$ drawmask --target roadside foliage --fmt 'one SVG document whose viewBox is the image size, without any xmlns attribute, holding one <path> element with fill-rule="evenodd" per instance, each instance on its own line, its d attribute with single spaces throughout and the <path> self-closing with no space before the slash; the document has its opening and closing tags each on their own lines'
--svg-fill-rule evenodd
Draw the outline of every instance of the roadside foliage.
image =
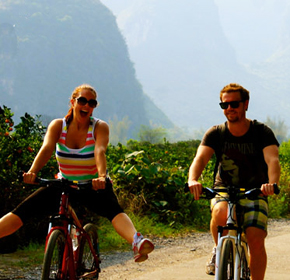
<svg viewBox="0 0 290 280">
<path fill-rule="evenodd" d="M 15 125 L 13 119 L 13 114 L 10 109 L 4 106 L 0 113 L 0 217 L 9 212 L 38 187 L 30 185 L 26 186 L 22 184 L 22 171 L 28 171 L 33 161 L 35 156 L 41 145 L 46 128 L 42 126 L 38 116 L 33 117 L 26 113 L 21 119 L 19 124 Z M 45 226 L 43 222 L 35 219 L 31 219 L 29 223 L 18 232 L 6 238 L 0 239 L 0 252 L 12 251 L 18 244 L 26 245 L 32 240 L 38 240 L 38 234 L 37 229 L 43 232 L 47 230 L 47 222 Z M 58 168 L 53 157 L 50 160 L 41 172 L 40 176 L 47 177 L 51 177 Z"/>
<path fill-rule="evenodd" d="M 188 170 L 200 142 L 199 140 L 183 141 L 175 143 L 169 143 L 164 138 L 164 143 L 160 144 L 130 140 L 125 144 L 109 145 L 107 153 L 107 159 L 109 174 L 113 181 L 114 187 L 120 201 L 126 212 L 131 212 L 137 215 L 146 216 L 156 222 L 165 224 L 178 229 L 184 226 L 191 226 L 197 229 L 208 229 L 210 216 L 209 202 L 205 200 L 194 202 L 190 194 L 184 192 L 184 185 L 187 181 Z M 35 190 L 38 186 L 24 185 L 21 181 L 21 171 L 27 171 L 32 163 L 36 154 L 41 146 L 46 129 L 39 120 L 39 116 L 33 117 L 26 113 L 16 126 L 13 121 L 13 113 L 5 105 L 0 115 L 0 217 L 10 211 L 20 202 Z M 289 179 L 290 157 L 290 142 L 283 142 L 280 148 L 280 155 L 282 168 L 280 185 L 281 189 L 280 195 L 269 198 L 271 217 L 276 218 L 289 216 L 290 210 L 290 194 Z M 47 219 L 40 221 L 32 219 L 27 226 L 23 227 L 11 237 L 7 237 L 0 240 L 0 247 L 2 252 L 18 245 L 27 245 L 30 241 L 40 242 L 44 240 L 47 229 Z M 38 175 L 45 178 L 53 178 L 58 171 L 54 155 Z M 202 176 L 203 186 L 211 187 L 213 181 L 214 159 L 209 162 Z"/>
</svg>

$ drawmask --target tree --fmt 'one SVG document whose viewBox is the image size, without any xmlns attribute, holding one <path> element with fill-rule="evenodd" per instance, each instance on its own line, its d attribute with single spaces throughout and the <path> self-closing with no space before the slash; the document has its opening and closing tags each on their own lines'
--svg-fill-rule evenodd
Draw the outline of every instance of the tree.
<svg viewBox="0 0 290 280">
<path fill-rule="evenodd" d="M 125 144 L 127 141 L 127 134 L 130 126 L 132 122 L 130 121 L 128 116 L 126 116 L 120 121 L 118 120 L 118 116 L 116 115 L 114 115 L 113 120 L 111 119 L 109 120 L 110 134 L 110 143 L 113 145 L 117 145 L 118 143 Z"/>
<path fill-rule="evenodd" d="M 167 136 L 167 132 L 164 128 L 159 126 L 153 127 L 146 126 L 142 124 L 138 134 L 138 137 L 141 142 L 149 142 L 153 144 L 160 143 L 162 143 L 164 138 Z"/>
<path fill-rule="evenodd" d="M 265 122 L 265 124 L 269 126 L 273 131 L 274 132 L 279 143 L 281 143 L 288 140 L 288 128 L 284 120 L 278 119 L 271 119 L 268 115 L 267 118 Z"/>
</svg>

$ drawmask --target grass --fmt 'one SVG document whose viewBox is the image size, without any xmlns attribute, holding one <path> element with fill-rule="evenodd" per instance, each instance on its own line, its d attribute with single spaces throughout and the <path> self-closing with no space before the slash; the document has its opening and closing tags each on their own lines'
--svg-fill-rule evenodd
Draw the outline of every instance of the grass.
<svg viewBox="0 0 290 280">
<path fill-rule="evenodd" d="M 28 246 L 16 251 L 15 253 L 7 254 L 0 255 L 0 261 L 1 265 L 18 268 L 23 268 L 41 265 L 43 260 L 44 248 L 44 244 L 32 243 Z M 155 237 L 168 237 L 179 236 L 185 234 L 189 232 L 195 231 L 194 228 L 188 227 L 184 227 L 176 229 L 160 223 L 156 223 L 147 217 L 142 217 L 133 214 L 129 214 L 130 217 L 137 230 L 145 236 L 150 238 Z M 131 245 L 129 244 L 122 238 L 117 234 L 110 222 L 105 219 L 101 218 L 98 223 L 99 231 L 98 229 L 100 248 L 100 252 L 117 251 L 122 251 L 131 250 Z"/>
<path fill-rule="evenodd" d="M 44 245 L 34 243 L 30 243 L 27 247 L 20 249 L 13 253 L 7 254 L 0 254 L 0 261 L 1 265 L 17 268 L 23 268 L 41 265 L 43 260 Z"/>
<path fill-rule="evenodd" d="M 129 214 L 129 218 L 130 217 L 136 229 L 140 232 L 145 236 L 151 238 L 154 236 L 161 237 L 168 237 L 177 236 L 193 230 L 193 228 L 185 227 L 181 229 L 180 228 L 176 229 L 160 223 L 156 223 L 149 218 L 145 216 L 141 217 L 133 214 Z M 120 250 L 127 250 L 131 248 L 131 245 L 129 244 L 122 238 L 117 234 L 110 222 L 106 220 L 101 218 L 99 224 L 99 235 L 100 249 L 101 251 Z"/>
</svg>

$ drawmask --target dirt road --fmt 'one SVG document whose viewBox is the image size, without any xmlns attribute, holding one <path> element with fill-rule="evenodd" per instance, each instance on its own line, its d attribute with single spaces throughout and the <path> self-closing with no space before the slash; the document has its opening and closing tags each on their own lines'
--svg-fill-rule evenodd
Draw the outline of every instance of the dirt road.
<svg viewBox="0 0 290 280">
<path fill-rule="evenodd" d="M 204 271 L 204 267 L 212 247 L 212 240 L 209 233 L 194 233 L 182 238 L 170 239 L 157 239 L 153 240 L 156 245 L 156 249 L 150 254 L 149 258 L 146 262 L 138 264 L 134 263 L 133 259 L 132 252 L 117 252 L 110 254 L 102 255 L 102 271 L 98 280 L 199 280 L 214 280 L 214 277 L 206 275 Z M 265 280 L 290 280 L 290 267 L 289 263 L 290 257 L 290 220 L 280 220 L 276 221 L 270 220 L 269 225 L 268 236 L 266 240 L 266 244 L 268 255 L 268 265 Z M 19 260 L 19 255 L 15 254 L 0 255 L 0 279 L 5 280 L 26 279 L 39 280 L 41 273 L 41 267 L 26 268 L 18 269 L 7 264 L 3 265 L 3 259 L 12 261 Z"/>
<path fill-rule="evenodd" d="M 207 280 L 213 280 L 215 277 L 206 275 L 204 271 L 204 267 L 212 246 L 211 236 L 207 233 L 203 234 L 198 233 L 181 239 L 173 240 L 169 240 L 160 244 L 145 263 L 137 264 L 133 263 L 131 254 L 128 254 L 127 259 L 114 265 L 106 267 L 106 258 L 103 262 L 103 270 L 100 276 L 100 280 L 114 280 L 118 279 L 127 280 Z M 282 221 L 271 221 L 269 224 L 269 232 L 266 240 L 266 244 L 268 255 L 268 263 L 265 280 L 290 280 L 290 267 L 289 263 L 290 257 L 290 220 Z M 107 257 L 112 259 L 112 255 Z"/>
</svg>

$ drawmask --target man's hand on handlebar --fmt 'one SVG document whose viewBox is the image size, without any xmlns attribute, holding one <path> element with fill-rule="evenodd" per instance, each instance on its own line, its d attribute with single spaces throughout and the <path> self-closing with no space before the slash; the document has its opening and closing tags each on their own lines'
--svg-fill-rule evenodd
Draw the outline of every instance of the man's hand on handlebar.
<svg viewBox="0 0 290 280">
<path fill-rule="evenodd" d="M 272 195 L 276 192 L 275 191 L 274 185 L 276 184 L 265 183 L 267 184 L 262 184 L 261 188 L 262 194 L 263 192 L 263 195 L 267 196 Z"/>
<path fill-rule="evenodd" d="M 202 193 L 202 184 L 195 180 L 191 180 L 193 181 L 188 181 L 188 187 L 190 191 L 190 193 L 194 195 L 194 199 L 197 200 L 199 200 L 200 196 Z"/>
</svg>

